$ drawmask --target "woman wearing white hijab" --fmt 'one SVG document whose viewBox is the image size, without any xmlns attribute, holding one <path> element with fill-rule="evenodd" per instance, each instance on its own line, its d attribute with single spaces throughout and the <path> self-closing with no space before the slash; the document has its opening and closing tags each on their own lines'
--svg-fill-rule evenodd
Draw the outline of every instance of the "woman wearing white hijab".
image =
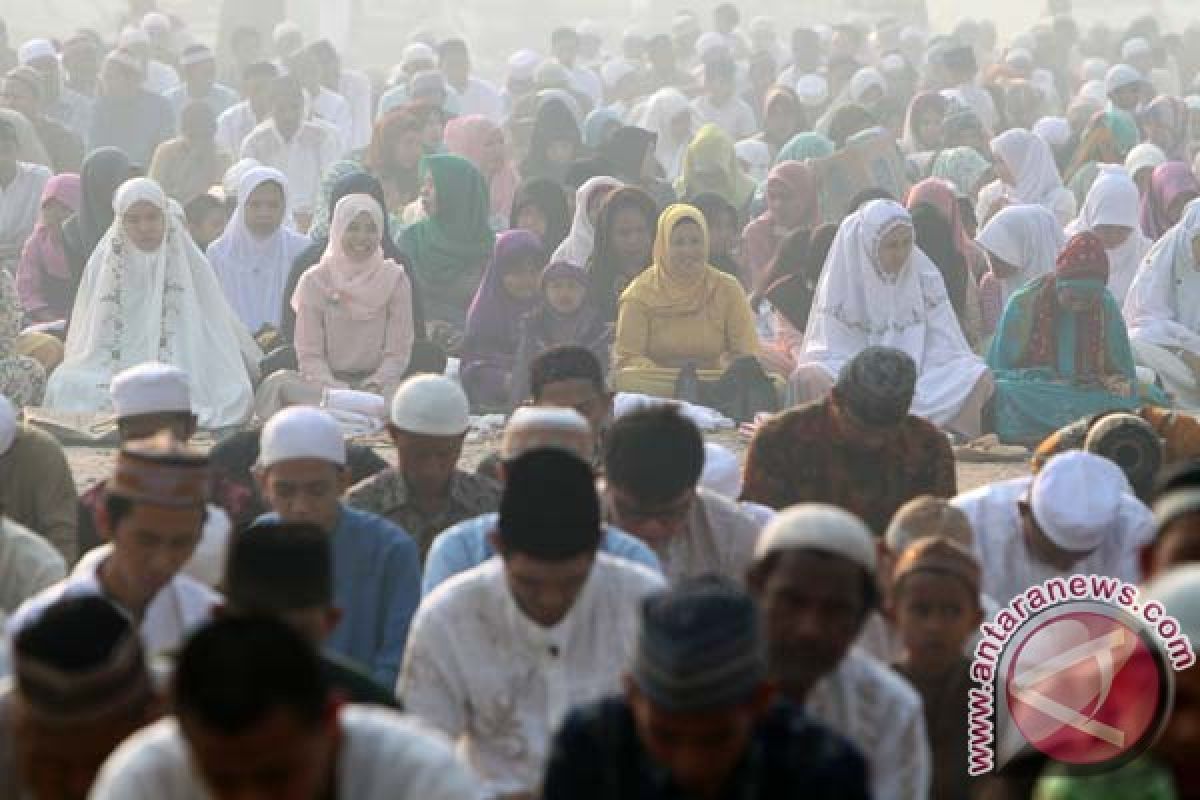
<svg viewBox="0 0 1200 800">
<path fill-rule="evenodd" d="M 1043 206 L 1054 214 L 1060 226 L 1065 226 L 1076 215 L 1076 202 L 1072 193 L 1064 187 L 1050 146 L 1040 137 L 1024 129 L 1012 129 L 991 140 L 991 147 L 995 160 L 995 169 L 1005 197 L 1012 204 L 1030 204 Z"/>
<path fill-rule="evenodd" d="M 985 363 L 972 352 L 960 328 L 938 268 L 913 243 L 913 224 L 907 209 L 891 200 L 875 200 L 844 219 L 838 231 L 821 275 L 805 335 L 802 362 L 791 379 L 798 403 L 821 399 L 832 387 L 842 367 L 860 351 L 872 345 L 901 349 L 915 360 L 919 376 L 910 412 L 965 437 L 974 438 L 982 433 L 982 410 L 994 387 Z"/>
<path fill-rule="evenodd" d="M 655 154 L 667 182 L 673 184 L 682 172 L 684 156 L 697 128 L 697 122 L 688 98 L 675 88 L 664 88 L 652 95 L 648 100 L 637 123 L 637 126 L 656 134 Z"/>
<path fill-rule="evenodd" d="M 983 311 L 983 330 L 989 335 L 993 333 L 1005 306 L 1013 293 L 1030 281 L 1054 269 L 1056 260 L 1065 243 L 1061 227 L 1051 212 L 1038 205 L 1013 205 L 1000 210 L 981 230 L 976 240 L 988 256 L 990 270 L 980 281 L 980 298 Z"/>
<path fill-rule="evenodd" d="M 244 423 L 252 411 L 253 394 L 249 371 L 263 356 L 229 306 L 211 268 L 188 234 L 182 211 L 151 179 L 137 178 L 124 183 L 114 197 L 115 220 L 88 260 L 74 307 L 65 348 L 65 360 L 50 378 L 45 405 L 64 411 L 93 412 L 112 410 L 108 386 L 114 374 L 135 365 L 153 360 L 178 367 L 189 375 L 193 409 L 202 428 L 220 428 Z"/>
<path fill-rule="evenodd" d="M 1181 221 L 1155 244 L 1143 262 L 1129 290 L 1123 310 L 1137 363 L 1154 370 L 1177 405 L 1191 410 L 1200 409 L 1200 201 L 1194 201 L 1185 208 Z"/>
<path fill-rule="evenodd" d="M 207 256 L 231 306 L 249 331 L 257 333 L 266 328 L 279 329 L 282 311 L 284 289 L 296 258 L 310 243 L 309 238 L 294 231 L 288 223 L 290 210 L 286 178 L 281 172 L 268 166 L 250 169 L 241 179 L 237 190 L 238 206 L 223 234 L 208 247 Z"/>
<path fill-rule="evenodd" d="M 1123 167 L 1112 165 L 1099 165 L 1099 172 L 1088 193 L 1078 218 L 1068 225 L 1064 232 L 1068 238 L 1085 231 L 1090 231 L 1096 234 L 1104 244 L 1109 262 L 1108 288 L 1118 307 L 1122 307 L 1129 289 L 1142 261 L 1153 243 L 1142 234 L 1139 223 L 1140 196 L 1136 184 Z"/>
<path fill-rule="evenodd" d="M 581 268 L 587 268 L 593 251 L 595 240 L 595 225 L 604 199 L 615 190 L 623 186 L 622 182 L 609 176 L 597 176 L 588 180 L 576 191 L 574 216 L 571 227 L 566 237 L 552 255 L 551 262 L 565 262 Z"/>
</svg>

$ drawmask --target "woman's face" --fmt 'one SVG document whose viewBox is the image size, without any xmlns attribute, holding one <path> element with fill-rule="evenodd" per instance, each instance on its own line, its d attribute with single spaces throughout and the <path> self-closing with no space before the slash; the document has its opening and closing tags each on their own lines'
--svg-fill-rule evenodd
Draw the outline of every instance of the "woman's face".
<svg viewBox="0 0 1200 800">
<path fill-rule="evenodd" d="M 283 190 L 276 182 L 268 181 L 255 188 L 246 199 L 244 213 L 246 226 L 255 237 L 266 238 L 275 232 L 281 225 L 285 214 L 285 203 Z"/>
<path fill-rule="evenodd" d="M 147 201 L 137 201 L 122 216 L 122 226 L 130 242 L 140 251 L 150 253 L 158 251 L 161 247 L 165 238 L 166 226 L 165 215 L 161 209 Z"/>
<path fill-rule="evenodd" d="M 188 227 L 189 233 L 196 244 L 201 250 L 206 250 L 209 245 L 221 235 L 228 221 L 228 215 L 222 207 L 216 207 L 201 216 L 200 220 L 193 224 L 189 223 Z"/>
<path fill-rule="evenodd" d="M 613 250 L 623 264 L 631 264 L 641 268 L 648 265 L 652 257 L 653 246 L 652 233 L 645 217 L 638 210 L 631 207 L 626 207 L 618 210 L 613 216 L 611 233 Z"/>
<path fill-rule="evenodd" d="M 393 142 L 392 158 L 400 166 L 409 169 L 415 169 L 423 154 L 422 130 L 404 130 L 394 137 Z"/>
<path fill-rule="evenodd" d="M 580 282 L 570 278 L 558 277 L 547 281 L 544 289 L 547 303 L 556 312 L 563 315 L 569 315 L 579 311 L 584 301 L 586 289 Z"/>
<path fill-rule="evenodd" d="M 1078 313 L 1086 312 L 1100 300 L 1102 293 L 1093 289 L 1070 286 L 1065 286 L 1057 288 L 1057 299 L 1060 307 L 1069 312 Z"/>
<path fill-rule="evenodd" d="M 420 192 L 420 199 L 423 207 L 427 215 L 431 217 L 437 213 L 437 198 L 436 187 L 432 174 L 425 175 Z"/>
<path fill-rule="evenodd" d="M 568 164 L 574 160 L 575 156 L 575 145 L 569 140 L 556 140 L 549 143 L 546 152 L 546 158 L 548 162 L 559 165 Z"/>
<path fill-rule="evenodd" d="M 915 124 L 915 133 L 921 145 L 926 148 L 932 150 L 940 147 L 942 140 L 942 115 L 928 112 L 917 116 Z"/>
<path fill-rule="evenodd" d="M 691 140 L 693 131 L 693 121 L 691 111 L 682 111 L 673 117 L 670 124 L 671 139 L 675 142 L 686 142 Z"/>
<path fill-rule="evenodd" d="M 506 150 L 504 134 L 500 129 L 495 129 L 487 137 L 482 146 L 481 155 L 480 171 L 485 175 L 494 175 L 503 167 L 506 156 Z"/>
<path fill-rule="evenodd" d="M 783 180 L 775 179 L 768 179 L 766 191 L 766 201 L 773 217 L 781 227 L 788 229 L 796 229 L 803 221 L 802 216 L 803 208 L 797 192 Z"/>
<path fill-rule="evenodd" d="M 878 248 L 878 260 L 880 270 L 888 275 L 896 275 L 900 273 L 909 261 L 913 247 L 913 229 L 906 225 L 901 225 L 894 228 L 881 238 Z"/>
<path fill-rule="evenodd" d="M 1106 250 L 1114 250 L 1124 245 L 1133 232 L 1132 227 L 1113 225 L 1097 225 L 1091 230 L 1102 242 Z"/>
<path fill-rule="evenodd" d="M 502 277 L 502 284 L 506 292 L 515 299 L 526 300 L 535 296 L 538 290 L 540 275 L 539 265 L 534 258 L 527 257 L 514 264 Z"/>
<path fill-rule="evenodd" d="M 353 261 L 360 262 L 372 257 L 379 248 L 381 234 L 372 216 L 366 212 L 362 212 L 355 217 L 345 231 L 342 238 L 342 245 L 344 254 Z"/>
<path fill-rule="evenodd" d="M 536 234 L 544 240 L 548 230 L 548 222 L 545 216 L 538 207 L 531 205 L 526 205 L 519 210 L 516 219 L 516 227 Z"/>
<path fill-rule="evenodd" d="M 694 278 L 700 275 L 706 267 L 708 255 L 707 244 L 701 227 L 695 221 L 685 220 L 675 225 L 670 234 L 667 257 L 667 269 L 673 276 L 681 278 Z"/>
<path fill-rule="evenodd" d="M 1169 225 L 1174 226 L 1180 221 L 1185 208 L 1192 200 L 1196 199 L 1197 193 L 1188 191 L 1181 194 L 1172 201 L 1168 207 L 1167 214 Z"/>
<path fill-rule="evenodd" d="M 59 230 L 61 226 L 73 213 L 71 209 L 63 203 L 56 199 L 50 198 L 42 207 L 41 212 L 43 220 L 52 232 Z"/>
</svg>

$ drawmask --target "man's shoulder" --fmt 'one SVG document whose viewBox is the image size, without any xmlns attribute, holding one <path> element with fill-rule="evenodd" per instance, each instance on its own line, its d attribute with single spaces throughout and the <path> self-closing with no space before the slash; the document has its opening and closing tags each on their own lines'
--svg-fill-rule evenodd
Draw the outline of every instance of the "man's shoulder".
<svg viewBox="0 0 1200 800">
<path fill-rule="evenodd" d="M 503 491 L 502 487 L 494 480 L 478 473 L 468 472 L 457 470 L 454 475 L 451 491 L 455 499 L 468 508 L 481 513 L 496 510 Z"/>
<path fill-rule="evenodd" d="M 376 474 L 363 479 L 348 489 L 344 496 L 346 503 L 349 507 L 373 512 L 377 514 L 385 514 L 404 504 L 407 499 L 407 490 L 398 470 L 394 467 L 389 467 Z"/>
<path fill-rule="evenodd" d="M 190 764 L 184 739 L 175 718 L 167 717 L 138 731 L 116 749 L 101 768 L 89 797 L 100 800 L 140 800 L 154 797 L 169 800 L 190 800 L 204 797 L 199 781 Z"/>
<path fill-rule="evenodd" d="M 65 575 L 66 565 L 58 551 L 44 538 L 12 519 L 0 516 L 0 546 L 5 552 L 16 556 L 23 572 L 42 566 L 60 565 Z"/>
<path fill-rule="evenodd" d="M 768 440 L 777 436 L 793 437 L 806 435 L 828 439 L 830 415 L 827 401 L 821 400 L 807 403 L 774 415 L 756 431 L 755 440 Z"/>
<path fill-rule="evenodd" d="M 604 587 L 621 594 L 631 594 L 635 597 L 665 587 L 665 582 L 663 576 L 642 564 L 605 553 L 597 553 L 593 568 L 597 572 L 596 577 Z"/>
<path fill-rule="evenodd" d="M 58 462 L 67 463 L 62 447 L 54 437 L 48 433 L 30 425 L 22 425 L 18 430 L 16 439 L 8 452 L 19 458 L 36 458 Z"/>
<path fill-rule="evenodd" d="M 889 666 L 871 656 L 853 649 L 845 658 L 837 673 L 849 684 L 847 688 L 854 696 L 871 699 L 871 705 L 887 709 L 888 717 L 906 718 L 910 716 L 923 714 L 922 702 L 919 694 L 909 682 Z"/>
<path fill-rule="evenodd" d="M 470 609 L 494 609 L 498 607 L 498 602 L 508 590 L 503 577 L 503 562 L 499 559 L 489 559 L 483 563 L 447 578 L 423 599 L 417 613 L 419 617 L 443 617 L 454 618 L 462 611 Z"/>
<path fill-rule="evenodd" d="M 412 717 L 393 710 L 350 705 L 341 712 L 340 721 L 345 743 L 339 757 L 339 792 L 361 800 L 451 798 L 472 798 L 478 795 L 478 788 L 473 777 L 458 761 L 450 745 L 441 734 Z"/>
<path fill-rule="evenodd" d="M 758 520 L 750 514 L 738 503 L 716 492 L 699 487 L 696 493 L 701 505 L 708 516 L 714 530 L 727 534 L 757 537 L 760 527 Z"/>
<path fill-rule="evenodd" d="M 814 779 L 819 774 L 822 787 L 829 789 L 835 785 L 842 789 L 865 785 L 867 768 L 863 755 L 848 739 L 806 712 L 800 707 L 785 701 L 778 701 L 770 708 L 757 727 L 756 735 L 766 756 L 767 767 L 778 778 L 790 777 Z"/>
<path fill-rule="evenodd" d="M 353 529 L 356 537 L 370 537 L 381 547 L 388 549 L 415 549 L 416 545 L 410 534 L 402 527 L 385 517 L 372 511 L 343 505 L 342 512 L 344 519 L 344 524 Z"/>
</svg>

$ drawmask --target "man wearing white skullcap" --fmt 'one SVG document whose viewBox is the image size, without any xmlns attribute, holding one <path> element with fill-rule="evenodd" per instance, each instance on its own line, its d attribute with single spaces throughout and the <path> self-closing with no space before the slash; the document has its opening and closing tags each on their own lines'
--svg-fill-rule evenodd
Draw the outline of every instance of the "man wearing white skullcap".
<svg viewBox="0 0 1200 800">
<path fill-rule="evenodd" d="M 81 137 L 86 133 L 90 122 L 93 99 L 65 85 L 62 66 L 58 52 L 48 39 L 32 39 L 23 44 L 18 52 L 19 65 L 33 68 L 42 76 L 41 109 L 43 114 L 66 128 L 71 132 Z"/>
<path fill-rule="evenodd" d="M 1115 64 L 1106 74 L 1104 83 L 1105 93 L 1109 99 L 1112 108 L 1131 114 L 1136 112 L 1144 91 L 1144 77 L 1138 70 L 1127 64 Z"/>
<path fill-rule="evenodd" d="M 437 534 L 454 524 L 498 509 L 501 488 L 491 479 L 457 469 L 470 422 L 468 401 L 460 384 L 442 376 L 417 374 L 404 382 L 393 397 L 388 430 L 397 451 L 397 465 L 362 481 L 346 493 L 346 505 L 383 516 L 400 526 L 416 540 L 423 559 Z"/>
<path fill-rule="evenodd" d="M 748 585 L 758 601 L 764 619 L 770 677 L 785 697 L 854 743 L 868 760 L 873 798 L 915 799 L 928 797 L 932 775 L 922 704 L 914 689 L 887 666 L 851 648 L 879 600 L 876 582 L 876 546 L 871 532 L 861 519 L 837 507 L 821 504 L 802 504 L 783 511 L 762 531 L 748 576 Z"/>
<path fill-rule="evenodd" d="M 217 117 L 239 101 L 238 94 L 232 89 L 216 82 L 217 66 L 213 51 L 204 44 L 194 44 L 185 48 L 179 59 L 182 83 L 165 92 L 165 97 L 172 106 L 178 120 L 184 107 L 191 101 L 205 102 Z"/>
<path fill-rule="evenodd" d="M 241 95 L 246 99 L 230 107 L 218 117 L 216 141 L 221 148 L 235 157 L 240 155 L 243 142 L 253 130 L 268 119 L 271 111 L 271 87 L 279 72 L 277 67 L 269 62 L 261 61 L 248 64 L 239 76 Z M 236 197 L 236 183 L 235 191 L 229 194 Z"/>
<path fill-rule="evenodd" d="M 1051 458 L 1037 474 L 992 484 L 957 496 L 952 503 L 966 514 L 975 533 L 975 550 L 983 569 L 983 591 L 1003 606 L 1032 586 L 1057 576 L 1076 574 L 1100 574 L 1134 582 L 1138 579 L 1137 552 L 1153 535 L 1153 518 L 1149 510 L 1136 498 L 1121 468 L 1107 458 L 1081 451 L 1070 451 Z"/>
<path fill-rule="evenodd" d="M 147 438 L 167 430 L 179 441 L 186 443 L 194 436 L 198 424 L 192 410 L 188 375 L 176 367 L 155 362 L 149 362 L 126 369 L 114 376 L 109 387 L 121 443 Z M 201 540 L 182 572 L 210 587 L 215 587 L 221 578 L 232 525 L 228 512 L 209 502 Z M 80 553 L 85 553 L 103 544 L 101 519 L 107 495 L 107 481 L 101 480 L 81 495 L 78 536 Z"/>
<path fill-rule="evenodd" d="M 19 423 L 13 405 L 0 394 L 0 513 L 37 534 L 54 546 L 68 565 L 73 564 L 79 551 L 77 495 L 74 480 L 63 449 L 53 437 L 38 429 Z"/>
<path fill-rule="evenodd" d="M 339 500 L 348 480 L 346 447 L 340 426 L 325 410 L 298 405 L 275 414 L 263 427 L 255 476 L 262 496 L 274 512 L 259 519 L 263 522 L 305 523 L 317 526 L 329 535 L 332 550 L 334 606 L 344 615 L 326 643 L 331 650 L 362 665 L 380 685 L 393 687 L 402 659 L 409 626 L 420 596 L 420 556 L 414 540 L 402 529 L 378 515 L 344 506 Z"/>
<path fill-rule="evenodd" d="M 594 451 L 594 435 L 586 419 L 573 409 L 545 407 L 520 407 L 511 416 L 506 427 L 500 456 L 499 477 L 502 482 L 505 476 L 505 465 L 533 449 L 556 448 L 572 453 L 591 463 Z M 489 535 L 495 530 L 498 514 L 488 513 L 455 525 L 438 535 L 431 546 L 425 567 L 421 593 L 426 596 L 451 577 L 480 565 L 495 554 Z M 606 525 L 605 534 L 600 543 L 600 551 L 647 567 L 661 573 L 660 561 L 646 544 L 611 525 Z"/>
</svg>

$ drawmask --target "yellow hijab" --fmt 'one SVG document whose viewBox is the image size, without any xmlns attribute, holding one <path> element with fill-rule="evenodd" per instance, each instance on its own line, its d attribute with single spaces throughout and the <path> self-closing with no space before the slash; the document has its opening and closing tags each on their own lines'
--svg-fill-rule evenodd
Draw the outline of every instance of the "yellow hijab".
<svg viewBox="0 0 1200 800">
<path fill-rule="evenodd" d="M 691 314 L 700 310 L 719 286 L 720 272 L 709 264 L 699 275 L 684 277 L 670 273 L 668 255 L 671 233 L 681 222 L 692 222 L 699 225 L 707 251 L 709 234 L 705 218 L 699 210 L 688 204 L 675 204 L 666 208 L 659 217 L 651 266 L 630 284 L 623 296 L 641 303 L 658 313 L 673 314 Z"/>
<path fill-rule="evenodd" d="M 733 142 L 722 129 L 711 123 L 701 128 L 688 146 L 683 161 L 682 173 L 675 186 L 678 196 L 686 200 L 706 192 L 716 193 L 732 205 L 740 215 L 745 212 L 756 187 L 754 181 L 741 170 Z"/>
</svg>

